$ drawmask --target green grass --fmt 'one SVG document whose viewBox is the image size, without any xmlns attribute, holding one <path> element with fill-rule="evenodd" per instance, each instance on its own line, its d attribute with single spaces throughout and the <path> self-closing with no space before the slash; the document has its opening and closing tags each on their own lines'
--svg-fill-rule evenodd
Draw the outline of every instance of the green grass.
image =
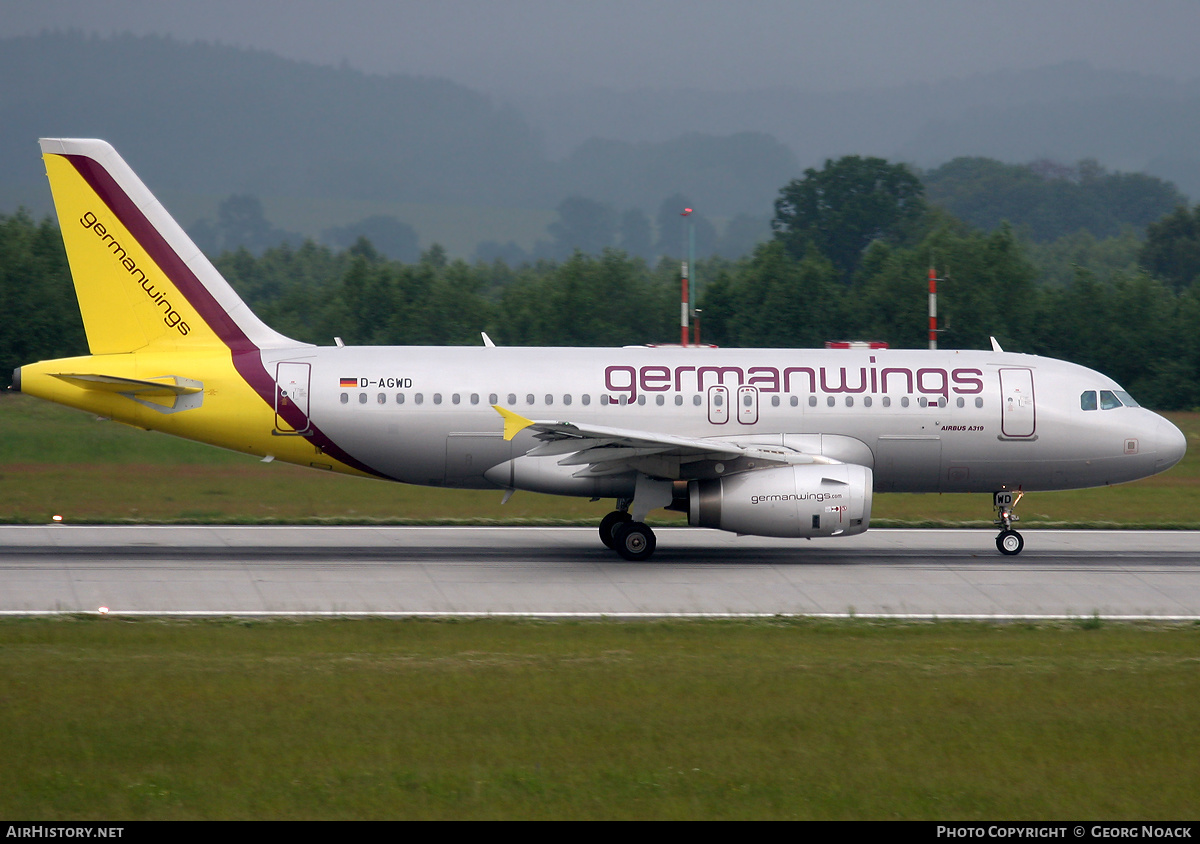
<svg viewBox="0 0 1200 844">
<path fill-rule="evenodd" d="M 459 621 L 180 622 L 68 619 L 0 621 L 0 817 L 48 819 L 274 818 L 1051 819 L 1186 819 L 1200 811 L 1200 626 L 914 624 L 809 621 L 594 623 Z"/>
<path fill-rule="evenodd" d="M 500 491 L 462 491 L 409 486 L 326 474 L 277 462 L 265 465 L 250 457 L 106 421 L 26 396 L 0 394 L 0 523 L 44 523 L 59 513 L 69 522 L 326 523 L 596 523 L 611 507 L 611 503 L 519 492 L 503 506 Z M 1159 476 L 1116 487 L 1028 495 L 1018 507 L 1022 528 L 1042 526 L 1200 527 L 1200 413 L 1175 413 L 1167 415 L 1188 435 L 1189 453 L 1178 466 Z M 958 494 L 876 494 L 872 526 L 990 526 L 992 516 L 990 496 Z M 652 524 L 679 524 L 683 516 L 658 510 Z"/>
</svg>

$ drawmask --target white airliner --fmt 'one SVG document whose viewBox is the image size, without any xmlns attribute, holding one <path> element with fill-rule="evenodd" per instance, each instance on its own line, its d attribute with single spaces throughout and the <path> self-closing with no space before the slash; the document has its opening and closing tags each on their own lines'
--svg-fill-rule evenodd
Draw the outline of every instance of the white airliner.
<svg viewBox="0 0 1200 844">
<path fill-rule="evenodd" d="M 279 335 L 255 316 L 109 144 L 99 140 L 45 139 L 40 142 L 92 354 L 25 365 L 14 372 L 15 389 L 133 425 L 261 456 L 344 473 L 433 486 L 519 490 L 617 500 L 599 528 L 602 541 L 628 560 L 647 559 L 655 550 L 655 536 L 643 521 L 653 508 L 685 510 L 690 524 L 745 534 L 805 538 L 855 535 L 868 529 L 873 492 L 992 492 L 1002 554 L 1017 554 L 1024 547 L 1012 508 L 1024 492 L 1108 485 L 1142 478 L 1172 467 L 1185 453 L 1185 437 L 1172 423 L 1139 405 L 1108 376 L 1068 362 L 1000 351 L 834 350 L 662 348 L 343 347 L 316 347 Z"/>
</svg>

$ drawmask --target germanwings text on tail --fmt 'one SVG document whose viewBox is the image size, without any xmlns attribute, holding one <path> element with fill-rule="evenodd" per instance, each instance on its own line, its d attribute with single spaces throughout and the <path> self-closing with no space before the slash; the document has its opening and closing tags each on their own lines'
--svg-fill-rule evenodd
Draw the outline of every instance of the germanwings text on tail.
<svg viewBox="0 0 1200 844">
<path fill-rule="evenodd" d="M 616 500 L 600 527 L 600 540 L 628 560 L 652 555 L 656 537 L 643 521 L 654 508 L 684 510 L 691 525 L 748 534 L 802 538 L 850 536 L 868 529 L 873 492 L 992 492 L 1002 554 L 1017 554 L 1024 547 L 1013 509 L 1025 492 L 1116 484 L 1163 472 L 1183 458 L 1186 440 L 1173 424 L 1138 404 L 1109 377 L 1064 361 L 999 351 L 718 349 L 649 347 L 604 349 L 464 347 L 318 347 L 294 341 L 270 329 L 254 315 L 110 145 L 100 140 L 42 139 L 41 145 L 86 331 L 90 355 L 28 364 L 14 371 L 15 389 L 127 423 L 259 456 L 350 474 L 432 486 L 521 490 Z"/>
</svg>

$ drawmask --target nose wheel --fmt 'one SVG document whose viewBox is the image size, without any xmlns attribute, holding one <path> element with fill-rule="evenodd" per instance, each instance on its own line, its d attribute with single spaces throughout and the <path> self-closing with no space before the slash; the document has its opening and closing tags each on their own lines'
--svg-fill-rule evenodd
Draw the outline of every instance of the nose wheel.
<svg viewBox="0 0 1200 844">
<path fill-rule="evenodd" d="M 1006 529 L 1001 531 L 996 540 L 996 545 L 999 551 L 1005 555 L 1014 555 L 1018 554 L 1023 550 L 1024 544 L 1023 538 L 1019 532 L 1010 529 Z"/>
<path fill-rule="evenodd" d="M 996 547 L 1003 555 L 1012 556 L 1021 553 L 1024 547 L 1024 540 L 1020 533 L 1012 528 L 1012 523 L 1018 521 L 1019 517 L 1012 511 L 1023 496 L 1023 492 L 1019 490 L 1015 494 L 1009 491 L 998 492 L 994 494 L 994 508 L 997 514 L 995 523 L 1000 526 L 1001 530 L 996 539 Z"/>
</svg>

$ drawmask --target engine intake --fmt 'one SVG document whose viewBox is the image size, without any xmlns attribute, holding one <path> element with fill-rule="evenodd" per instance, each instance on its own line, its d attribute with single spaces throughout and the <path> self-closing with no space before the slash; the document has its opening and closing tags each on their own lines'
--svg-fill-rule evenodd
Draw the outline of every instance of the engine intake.
<svg viewBox="0 0 1200 844">
<path fill-rule="evenodd" d="M 872 501 L 872 471 L 865 466 L 854 464 L 790 466 L 742 473 L 718 479 L 689 481 L 688 490 L 689 524 L 746 534 L 781 537 L 803 537 L 853 535 L 867 531 Z"/>
</svg>

